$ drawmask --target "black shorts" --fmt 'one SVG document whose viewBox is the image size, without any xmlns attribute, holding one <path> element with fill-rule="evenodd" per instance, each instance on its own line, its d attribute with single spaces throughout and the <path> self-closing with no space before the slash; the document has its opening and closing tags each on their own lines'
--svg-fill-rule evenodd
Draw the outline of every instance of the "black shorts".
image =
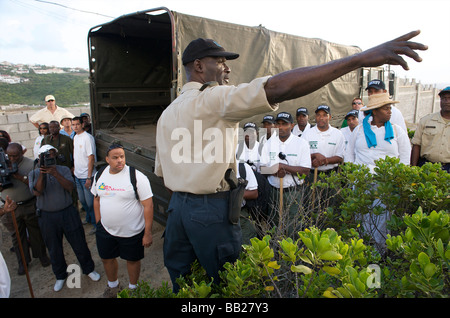
<svg viewBox="0 0 450 318">
<path fill-rule="evenodd" d="M 100 258 L 105 259 L 111 259 L 116 258 L 120 256 L 123 259 L 129 261 L 138 261 L 144 258 L 144 246 L 142 245 L 142 241 L 144 233 L 144 229 L 141 233 L 131 237 L 120 237 L 114 236 L 110 234 L 105 230 L 100 221 L 97 225 L 96 236 L 97 247 Z"/>
</svg>

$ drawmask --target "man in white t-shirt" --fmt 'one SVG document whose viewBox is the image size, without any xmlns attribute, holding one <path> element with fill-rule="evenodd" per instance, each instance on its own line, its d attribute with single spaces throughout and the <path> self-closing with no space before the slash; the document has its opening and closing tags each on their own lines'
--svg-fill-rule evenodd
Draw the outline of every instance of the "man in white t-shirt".
<svg viewBox="0 0 450 318">
<path fill-rule="evenodd" d="M 310 149 L 312 167 L 317 168 L 319 172 L 328 172 L 338 167 L 338 165 L 342 162 L 344 155 L 345 139 L 342 133 L 336 128 L 332 127 L 329 123 L 331 119 L 331 110 L 329 106 L 325 105 L 319 105 L 315 112 L 316 116 L 316 126 L 305 132 L 301 138 L 309 143 Z"/>
<path fill-rule="evenodd" d="M 308 109 L 304 107 L 301 107 L 297 109 L 296 113 L 296 117 L 297 123 L 292 130 L 292 134 L 296 136 L 301 137 L 304 132 L 311 128 L 311 126 L 309 122 L 309 114 Z"/>
<path fill-rule="evenodd" d="M 280 194 L 280 188 L 283 187 L 283 210 L 289 210 L 289 223 L 298 211 L 298 206 L 302 190 L 301 186 L 304 182 L 297 176 L 303 174 L 308 175 L 311 167 L 311 160 L 308 145 L 305 141 L 291 133 L 294 123 L 292 115 L 286 112 L 280 112 L 276 118 L 276 128 L 278 128 L 278 135 L 272 137 L 267 141 L 262 150 L 261 161 L 261 173 L 265 174 L 269 173 L 268 180 L 273 187 L 272 204 L 272 216 L 276 215 L 275 211 L 279 210 Z M 271 167 L 276 169 L 270 172 Z M 262 166 L 267 167 L 266 171 Z"/>
<path fill-rule="evenodd" d="M 90 190 L 92 183 L 93 176 L 95 171 L 94 164 L 96 160 L 96 149 L 94 137 L 83 130 L 82 124 L 82 120 L 79 116 L 72 119 L 72 126 L 76 134 L 73 139 L 74 174 L 76 187 L 79 199 L 86 213 L 86 223 L 93 224 L 93 228 L 90 234 L 95 233 L 96 228 L 93 201 L 94 198 Z"/>
<path fill-rule="evenodd" d="M 148 178 L 142 173 L 136 170 L 132 172 L 130 167 L 126 165 L 125 153 L 122 146 L 113 143 L 109 148 L 105 157 L 108 164 L 94 182 L 91 191 L 95 195 L 94 204 L 95 216 L 97 224 L 96 238 L 98 251 L 104 266 L 108 281 L 108 285 L 103 297 L 115 297 L 120 289 L 118 278 L 118 269 L 117 256 L 126 260 L 129 278 L 129 289 L 135 289 L 140 274 L 141 260 L 144 256 L 144 247 L 149 247 L 152 243 L 153 205 L 152 197 L 153 193 Z M 131 174 L 135 175 L 136 185 L 136 191 L 133 185 Z"/>
</svg>

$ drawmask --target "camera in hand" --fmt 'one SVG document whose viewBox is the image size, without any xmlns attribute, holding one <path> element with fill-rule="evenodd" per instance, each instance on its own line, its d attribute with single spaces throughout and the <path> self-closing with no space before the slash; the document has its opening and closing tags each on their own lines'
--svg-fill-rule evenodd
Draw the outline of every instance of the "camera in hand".
<svg viewBox="0 0 450 318">
<path fill-rule="evenodd" d="M 51 151 L 47 151 L 42 153 L 39 155 L 39 163 L 40 167 L 44 167 L 55 166 L 56 164 L 56 158 L 54 158 L 50 152 Z"/>
<path fill-rule="evenodd" d="M 0 150 L 0 181 L 1 187 L 5 189 L 10 187 L 13 185 L 10 176 L 18 171 L 17 163 L 12 163 L 9 159 L 7 155 L 1 147 Z"/>
</svg>

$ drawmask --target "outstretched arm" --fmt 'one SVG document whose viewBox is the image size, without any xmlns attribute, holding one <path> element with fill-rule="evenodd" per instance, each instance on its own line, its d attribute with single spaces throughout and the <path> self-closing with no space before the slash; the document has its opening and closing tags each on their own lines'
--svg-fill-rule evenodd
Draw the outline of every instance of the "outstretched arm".
<svg viewBox="0 0 450 318">
<path fill-rule="evenodd" d="M 400 65 L 407 71 L 409 68 L 407 63 L 400 55 L 408 56 L 418 62 L 423 61 L 415 50 L 427 50 L 427 46 L 420 43 L 408 41 L 412 38 L 418 35 L 421 31 L 413 31 L 395 39 L 354 55 L 340 59 L 332 61 L 322 65 L 299 68 L 281 73 L 274 76 L 266 83 L 265 89 L 267 98 L 270 104 L 273 104 L 303 96 L 313 92 L 323 86 L 345 74 L 362 67 L 373 67 L 385 64 Z"/>
</svg>

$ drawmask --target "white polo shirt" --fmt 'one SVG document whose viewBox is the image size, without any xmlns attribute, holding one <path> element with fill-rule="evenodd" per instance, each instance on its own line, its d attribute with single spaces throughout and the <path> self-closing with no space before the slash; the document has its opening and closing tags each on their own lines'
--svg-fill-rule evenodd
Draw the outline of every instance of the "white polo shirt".
<svg viewBox="0 0 450 318">
<path fill-rule="evenodd" d="M 303 131 L 300 130 L 298 124 L 296 124 L 292 130 L 292 134 L 296 136 L 301 137 L 303 133 L 304 133 L 311 128 L 310 122 L 309 124 L 308 122 Z"/>
<path fill-rule="evenodd" d="M 236 151 L 237 160 L 241 162 L 245 162 L 249 161 L 253 162 L 255 167 L 256 171 L 259 171 L 260 161 L 260 155 L 258 150 L 260 145 L 259 141 L 255 141 L 255 143 L 252 149 L 249 149 L 245 142 L 243 141 L 239 143 L 238 143 Z"/>
<path fill-rule="evenodd" d="M 279 163 L 287 164 L 290 166 L 299 166 L 311 169 L 311 158 L 309 154 L 309 148 L 307 142 L 299 137 L 291 134 L 289 138 L 284 142 L 281 141 L 278 136 L 272 136 L 265 144 L 262 150 L 261 159 L 261 166 L 267 166 L 269 167 Z M 295 186 L 304 183 L 297 176 L 292 174 L 293 178 L 287 174 L 283 179 L 283 188 Z M 280 178 L 270 175 L 268 178 L 269 183 L 276 188 L 280 188 Z M 283 160 L 279 158 L 279 153 L 281 152 L 285 154 L 287 160 Z"/>
<path fill-rule="evenodd" d="M 319 153 L 323 155 L 328 158 L 335 156 L 344 157 L 345 145 L 345 137 L 339 129 L 329 126 L 328 130 L 323 132 L 318 129 L 316 125 L 314 127 L 304 133 L 301 138 L 305 140 L 309 145 L 310 150 L 310 154 Z M 318 168 L 319 171 L 326 171 L 334 168 L 338 166 L 338 164 L 330 164 L 326 165 L 320 166 Z"/>
<path fill-rule="evenodd" d="M 390 143 L 384 140 L 385 134 L 385 126 L 379 127 L 375 125 L 371 125 L 371 129 L 376 134 L 377 146 L 375 147 L 368 148 L 364 133 L 363 125 L 358 125 L 353 132 L 347 147 L 344 161 L 368 166 L 371 172 L 374 173 L 375 160 L 386 157 L 386 156 L 399 158 L 401 163 L 410 165 L 411 146 L 409 138 L 405 131 L 398 125 L 392 124 L 394 132 L 394 138 L 390 140 L 392 142 Z"/>
</svg>

